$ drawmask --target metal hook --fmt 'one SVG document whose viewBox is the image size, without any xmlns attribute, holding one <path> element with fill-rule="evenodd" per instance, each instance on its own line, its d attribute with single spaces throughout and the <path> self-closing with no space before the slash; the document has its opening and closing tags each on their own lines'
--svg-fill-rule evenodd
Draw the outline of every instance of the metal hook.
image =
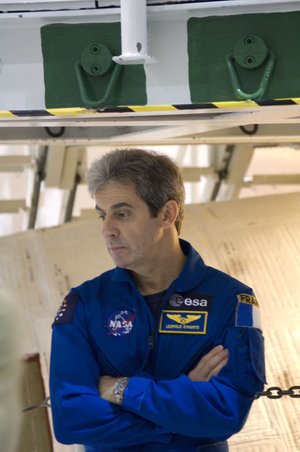
<svg viewBox="0 0 300 452">
<path fill-rule="evenodd" d="M 51 408 L 50 399 L 50 397 L 48 397 L 41 402 L 37 404 L 23 409 L 22 412 L 28 412 L 36 409 L 45 407 L 47 408 Z"/>
</svg>

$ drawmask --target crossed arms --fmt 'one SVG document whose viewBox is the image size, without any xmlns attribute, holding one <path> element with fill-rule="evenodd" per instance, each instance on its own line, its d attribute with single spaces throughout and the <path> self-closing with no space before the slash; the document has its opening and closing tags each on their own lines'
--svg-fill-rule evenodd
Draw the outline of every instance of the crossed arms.
<svg viewBox="0 0 300 452">
<path fill-rule="evenodd" d="M 194 382 L 203 381 L 209 381 L 213 376 L 217 376 L 223 367 L 227 364 L 229 356 L 229 352 L 221 345 L 217 345 L 219 346 L 214 347 L 211 351 L 201 358 L 196 366 L 188 373 L 188 377 Z M 114 392 L 114 388 L 116 383 L 121 377 L 101 376 L 99 384 L 99 391 L 101 398 L 115 404 L 117 403 Z"/>
</svg>

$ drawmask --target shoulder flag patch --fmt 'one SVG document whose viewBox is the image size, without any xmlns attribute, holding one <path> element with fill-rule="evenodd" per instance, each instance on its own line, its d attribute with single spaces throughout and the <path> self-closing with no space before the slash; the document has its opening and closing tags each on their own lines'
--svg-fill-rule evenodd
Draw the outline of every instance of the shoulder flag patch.
<svg viewBox="0 0 300 452">
<path fill-rule="evenodd" d="M 253 305 L 259 307 L 258 301 L 254 295 L 246 294 L 239 294 L 238 296 L 237 294 L 238 301 L 242 303 Z"/>
<path fill-rule="evenodd" d="M 70 292 L 65 298 L 56 314 L 53 324 L 53 325 L 62 324 L 68 323 L 72 321 L 79 296 L 75 293 Z"/>
<path fill-rule="evenodd" d="M 257 328 L 261 329 L 261 324 L 259 303 L 254 295 L 244 293 L 237 295 L 238 304 L 236 310 L 236 319 L 235 326 L 250 327 Z"/>
</svg>

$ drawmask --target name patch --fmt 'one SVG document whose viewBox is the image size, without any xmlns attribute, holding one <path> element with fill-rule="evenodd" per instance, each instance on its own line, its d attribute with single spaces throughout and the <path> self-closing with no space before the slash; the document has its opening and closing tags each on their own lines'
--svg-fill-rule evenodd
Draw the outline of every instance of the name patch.
<svg viewBox="0 0 300 452">
<path fill-rule="evenodd" d="M 188 334 L 206 334 L 208 315 L 207 311 L 196 311 L 170 310 L 163 310 L 160 320 L 159 331 L 161 333 Z"/>
<path fill-rule="evenodd" d="M 168 300 L 165 306 L 166 310 L 173 310 L 175 309 L 180 311 L 184 311 L 187 309 L 190 311 L 209 311 L 211 304 L 211 295 L 205 295 L 193 292 L 183 293 L 185 294 L 174 293 Z"/>
</svg>

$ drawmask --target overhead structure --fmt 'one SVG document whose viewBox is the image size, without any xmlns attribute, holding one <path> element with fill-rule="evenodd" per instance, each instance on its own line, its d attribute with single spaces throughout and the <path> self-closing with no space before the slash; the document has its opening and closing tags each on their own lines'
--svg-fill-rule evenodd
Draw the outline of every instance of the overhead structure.
<svg viewBox="0 0 300 452">
<path fill-rule="evenodd" d="M 246 169 L 254 154 L 254 147 L 284 144 L 299 146 L 300 96 L 298 50 L 300 46 L 300 0 L 281 1 L 261 0 L 188 1 L 136 0 L 62 1 L 58 0 L 0 1 L 0 144 L 7 146 L 29 144 L 34 148 L 34 162 L 39 162 L 35 154 L 38 145 L 40 154 L 47 155 L 44 172 L 35 163 L 32 193 L 24 209 L 24 200 L 2 200 L 1 211 L 26 209 L 29 228 L 35 225 L 41 186 L 58 188 L 64 192 L 59 222 L 71 220 L 76 189 L 83 178 L 78 173 L 85 147 L 95 145 L 101 148 L 143 146 L 172 146 L 179 155 L 193 148 L 195 156 L 192 170 L 202 182 L 201 201 L 235 198 L 245 183 Z M 251 183 L 298 183 L 298 175 L 275 174 L 273 181 L 261 172 Z M 64 174 L 73 180 L 66 189 L 59 181 L 48 183 L 57 168 L 68 168 Z M 199 168 L 196 157 L 200 152 L 207 154 L 207 166 Z"/>
<path fill-rule="evenodd" d="M 300 87 L 298 83 L 300 64 L 297 57 L 299 45 L 300 0 L 280 1 L 261 0 L 235 1 L 167 1 L 141 0 L 129 2 L 123 1 L 40 1 L 0 2 L 0 57 L 1 61 L 0 84 L 0 116 L 1 140 L 8 143 L 34 140 L 44 143 L 51 140 L 70 142 L 93 140 L 99 144 L 113 140 L 125 145 L 139 142 L 181 144 L 187 143 L 236 142 L 299 141 L 295 126 L 299 123 Z M 238 127 L 255 124 L 261 126 L 254 137 L 246 136 Z M 68 127 L 64 135 L 53 137 L 46 132 L 45 127 Z M 96 128 L 87 132 L 83 128 Z"/>
</svg>

